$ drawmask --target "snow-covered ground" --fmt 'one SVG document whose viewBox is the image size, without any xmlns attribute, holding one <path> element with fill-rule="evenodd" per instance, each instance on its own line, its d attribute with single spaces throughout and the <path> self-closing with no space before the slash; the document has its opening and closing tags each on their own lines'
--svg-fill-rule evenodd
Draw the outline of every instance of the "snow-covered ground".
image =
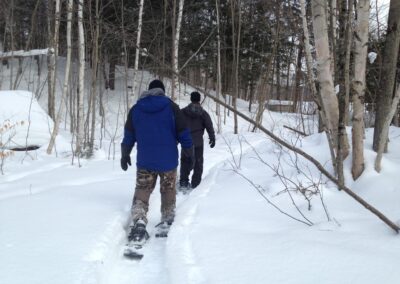
<svg viewBox="0 0 400 284">
<path fill-rule="evenodd" d="M 217 135 L 216 148 L 205 147 L 205 164 L 202 184 L 189 195 L 178 194 L 176 218 L 167 239 L 151 238 L 146 246 L 144 258 L 139 262 L 124 259 L 122 253 L 135 181 L 135 166 L 124 172 L 119 167 L 119 146 L 125 114 L 116 115 L 125 94 L 119 84 L 117 90 L 105 95 L 106 113 L 106 129 L 93 158 L 72 163 L 70 136 L 67 130 L 61 131 L 56 144 L 57 151 L 52 155 L 45 154 L 46 146 L 32 152 L 18 152 L 4 161 L 4 175 L 0 175 L 0 283 L 64 284 L 115 284 L 142 283 L 180 284 L 203 283 L 350 283 L 355 284 L 380 283 L 399 284 L 400 237 L 376 217 L 344 193 L 336 190 L 310 163 L 283 150 L 264 134 L 250 132 L 249 124 L 239 119 L 240 135 L 233 134 L 233 115 L 229 116 L 221 134 Z M 374 153 L 371 149 L 372 129 L 366 131 L 366 170 L 358 182 L 352 182 L 350 171 L 350 159 L 346 160 L 345 169 L 347 185 L 394 221 L 400 224 L 400 194 L 397 177 L 400 171 L 400 129 L 393 127 L 390 131 L 389 153 L 385 154 L 380 175 L 373 170 Z M 266 112 L 264 116 L 264 126 L 312 155 L 331 170 L 328 148 L 324 134 L 313 134 L 303 139 L 284 127 L 286 125 L 308 133 L 315 128 L 316 117 L 304 116 L 304 125 L 297 115 Z M 160 219 L 160 197 L 157 186 L 150 200 L 149 223 L 148 228 L 150 235 L 154 235 L 154 227 Z M 207 99 L 203 104 L 215 121 L 214 103 Z M 182 93 L 178 101 L 182 107 L 189 103 L 188 96 Z M 246 112 L 247 104 L 239 100 L 239 109 Z M 145 72 L 143 87 L 153 77 Z M 39 101 L 43 109 L 47 108 L 44 94 Z M 302 187 L 304 195 L 294 189 L 293 182 Z M 134 148 L 131 159 L 134 165 L 136 152 Z M 26 84 L 21 84 L 21 89 L 28 88 Z"/>
</svg>

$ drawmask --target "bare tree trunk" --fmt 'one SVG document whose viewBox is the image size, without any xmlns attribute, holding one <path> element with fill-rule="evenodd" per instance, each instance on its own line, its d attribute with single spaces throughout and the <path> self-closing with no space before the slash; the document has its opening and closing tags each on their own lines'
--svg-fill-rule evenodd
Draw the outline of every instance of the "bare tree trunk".
<svg viewBox="0 0 400 284">
<path fill-rule="evenodd" d="M 82 154 L 84 130 L 84 107 L 83 100 L 85 93 L 84 85 L 85 65 L 85 39 L 83 25 L 83 10 L 84 0 L 79 0 L 78 7 L 77 18 L 78 16 L 78 44 L 79 62 L 78 85 L 78 98 L 77 121 L 77 125 L 76 146 L 75 151 L 78 157 Z"/>
<path fill-rule="evenodd" d="M 140 0 L 139 15 L 138 24 L 138 28 L 136 41 L 136 45 L 135 62 L 133 74 L 133 83 L 132 88 L 133 96 L 135 96 L 136 88 L 136 77 L 138 70 L 139 64 L 140 50 L 140 46 L 142 27 L 142 20 L 143 12 L 144 0 Z M 138 92 L 137 99 L 139 98 L 139 94 Z"/>
<path fill-rule="evenodd" d="M 337 164 L 337 173 L 340 184 L 344 184 L 343 160 L 348 156 L 349 151 L 348 136 L 347 138 L 346 125 L 347 117 L 346 112 L 348 108 L 346 105 L 346 100 L 349 96 L 349 85 L 350 87 L 349 76 L 350 48 L 351 44 L 351 26 L 353 10 L 352 0 L 341 0 L 339 19 L 340 24 L 339 37 L 339 52 L 337 70 L 338 74 L 339 92 L 338 96 L 339 104 L 339 114 L 338 137 Z"/>
<path fill-rule="evenodd" d="M 268 56 L 266 62 L 267 70 L 261 75 L 259 87 L 258 102 L 258 107 L 255 120 L 257 124 L 261 125 L 262 123 L 263 114 L 265 109 L 265 103 L 267 99 L 267 87 L 269 83 L 269 79 L 274 77 L 271 73 L 271 67 L 275 57 L 276 57 L 279 37 L 280 35 L 280 2 L 277 3 L 277 8 L 275 12 L 276 16 L 276 25 L 274 38 L 272 50 L 272 55 Z M 252 131 L 256 131 L 257 128 L 255 124 Z M 272 86 L 271 89 L 272 91 Z"/>
<path fill-rule="evenodd" d="M 126 114 L 129 113 L 131 106 L 129 102 L 129 91 L 128 86 L 129 78 L 128 57 L 127 40 L 125 26 L 124 2 L 123 0 L 122 0 L 121 11 L 121 26 L 123 42 L 123 47 L 124 53 L 123 51 L 124 63 L 124 70 L 125 74 L 124 78 L 125 92 L 125 106 Z M 115 65 L 113 66 L 114 70 L 114 82 L 115 80 Z M 110 79 L 111 77 L 111 70 L 110 72 Z"/>
<path fill-rule="evenodd" d="M 383 53 L 382 76 L 380 82 L 380 90 L 376 101 L 377 105 L 375 124 L 374 132 L 373 149 L 376 151 L 381 148 L 381 143 L 387 144 L 387 136 L 382 138 L 383 134 L 384 124 L 392 102 L 392 98 L 395 85 L 396 68 L 399 51 L 400 35 L 400 6 L 399 1 L 390 1 L 389 15 L 386 39 Z"/>
<path fill-rule="evenodd" d="M 220 27 L 219 6 L 219 0 L 216 0 L 216 5 L 217 25 L 217 82 L 216 95 L 217 99 L 219 99 L 222 92 L 221 77 L 221 48 Z M 221 119 L 220 104 L 216 104 L 217 127 L 217 133 L 221 133 Z"/>
<path fill-rule="evenodd" d="M 179 88 L 179 68 L 178 66 L 179 48 L 180 32 L 182 19 L 184 0 L 179 0 L 179 8 L 177 21 L 176 25 L 176 29 L 174 34 L 173 43 L 173 50 L 172 65 L 174 73 L 172 76 L 172 82 L 171 99 L 175 101 L 176 97 L 175 91 L 180 89 Z M 175 12 L 175 4 L 174 6 L 174 14 Z"/>
<path fill-rule="evenodd" d="M 294 94 L 293 101 L 292 111 L 295 113 L 297 110 L 297 106 L 300 96 L 300 82 L 302 62 L 303 52 L 303 45 L 301 44 L 299 44 L 298 48 L 297 61 L 296 65 L 295 82 Z"/>
<path fill-rule="evenodd" d="M 56 62 L 58 55 L 59 34 L 60 16 L 60 0 L 56 0 L 54 8 L 55 8 L 54 15 L 55 15 L 54 26 L 54 32 L 49 33 L 49 37 L 50 39 L 49 43 L 48 68 L 48 112 L 50 117 L 54 120 L 56 119 L 55 110 L 55 103 L 56 69 Z M 51 19 L 53 11 L 53 4 L 54 4 L 52 0 L 48 0 L 49 5 L 48 8 L 48 26 L 49 24 L 48 30 L 51 31 L 51 24 L 52 20 Z"/>
<path fill-rule="evenodd" d="M 108 88 L 111 90 L 115 90 L 115 80 L 116 70 L 117 58 L 114 56 L 112 54 L 109 60 L 109 69 L 108 84 Z M 124 50 L 125 48 L 125 39 L 124 41 Z M 123 32 L 123 36 L 124 38 L 124 34 Z M 126 58 L 126 53 L 125 56 Z"/>
<path fill-rule="evenodd" d="M 232 36 L 233 58 L 234 58 L 233 63 L 233 78 L 234 88 L 232 98 L 232 106 L 236 111 L 237 107 L 237 99 L 239 95 L 239 56 L 240 44 L 241 22 L 241 5 L 240 0 L 232 1 L 231 4 L 232 26 Z M 238 123 L 237 114 L 235 110 L 234 114 L 234 134 L 238 134 Z M 235 5 L 237 5 L 238 9 L 237 32 L 237 36 L 235 29 L 235 20 L 236 16 L 235 9 Z"/>
<path fill-rule="evenodd" d="M 65 99 L 67 95 L 68 88 L 69 82 L 70 69 L 71 59 L 71 49 L 72 51 L 71 42 L 71 30 L 72 24 L 73 4 L 73 0 L 68 0 L 67 7 L 67 56 L 63 89 L 60 106 L 57 115 L 52 132 L 51 138 L 47 150 L 47 154 L 51 154 L 54 146 L 56 137 L 58 133 L 59 127 L 61 120 L 61 116 L 64 110 Z"/>
<path fill-rule="evenodd" d="M 333 138 L 332 135 L 328 129 L 328 124 L 326 112 L 324 108 L 322 101 L 321 93 L 317 92 L 312 65 L 313 67 L 313 61 L 311 53 L 311 47 L 309 37 L 309 33 L 307 20 L 306 13 L 306 7 L 305 0 L 300 0 L 301 7 L 302 21 L 306 59 L 307 73 L 307 77 L 311 93 L 314 100 L 318 107 L 319 121 L 319 132 L 325 131 L 327 138 L 330 150 L 331 158 L 333 165 L 334 169 L 336 169 L 336 157 Z"/>
<path fill-rule="evenodd" d="M 95 129 L 96 123 L 96 106 L 97 88 L 97 84 L 99 65 L 99 41 L 100 25 L 99 4 L 99 0 L 96 0 L 95 4 L 96 18 L 96 23 L 93 42 L 92 59 L 92 68 L 91 91 L 91 97 L 89 102 L 92 106 L 90 107 L 92 116 L 91 123 L 90 139 L 89 146 L 89 154 L 92 155 L 94 150 Z M 100 105 L 102 105 L 102 99 L 100 96 Z M 89 122 L 89 119 L 86 120 Z"/>
<path fill-rule="evenodd" d="M 334 90 L 332 73 L 331 72 L 331 55 L 329 49 L 329 40 L 327 31 L 328 31 L 327 27 L 324 1 L 316 0 L 312 0 L 313 26 L 317 59 L 318 80 L 320 84 L 321 96 L 321 102 L 326 116 L 327 130 L 332 138 L 333 146 L 337 153 L 338 139 L 338 126 L 339 116 L 338 101 Z"/>
<path fill-rule="evenodd" d="M 331 52 L 330 52 L 332 56 L 331 61 L 331 73 L 335 75 L 335 69 L 336 63 L 337 61 L 335 52 L 336 48 L 336 37 L 337 37 L 336 33 L 337 23 L 336 24 L 337 18 L 337 1 L 339 0 L 329 0 L 329 24 L 329 30 L 331 45 Z"/>
<path fill-rule="evenodd" d="M 163 0 L 163 26 L 162 45 L 162 63 L 164 67 L 166 64 L 166 39 L 167 21 L 167 17 L 168 0 Z M 166 75 L 165 72 L 162 75 L 161 73 L 161 78 Z"/>
<path fill-rule="evenodd" d="M 387 139 L 389 131 L 390 124 L 396 111 L 397 107 L 399 103 L 400 95 L 400 84 L 398 84 L 396 93 L 392 101 L 392 104 L 390 110 L 387 114 L 384 123 L 382 131 L 381 141 L 379 141 L 379 146 L 375 162 L 375 170 L 378 172 L 382 171 L 381 170 L 381 162 L 383 153 L 385 149 L 385 140 Z"/>
<path fill-rule="evenodd" d="M 313 65 L 313 61 L 311 53 L 311 47 L 309 37 L 309 33 L 306 14 L 306 6 L 305 1 L 307 0 L 300 0 L 301 8 L 302 19 L 302 23 L 304 39 L 304 46 L 306 62 L 307 72 L 307 78 L 311 93 L 312 96 L 320 108 L 321 103 L 318 99 L 317 90 L 316 88 L 314 75 L 312 67 Z"/>
<path fill-rule="evenodd" d="M 353 120 L 352 135 L 352 174 L 354 181 L 361 175 L 364 170 L 364 102 L 365 88 L 366 66 L 368 47 L 369 13 L 369 0 L 359 0 L 357 8 L 357 20 L 355 30 L 354 45 L 355 43 L 354 52 L 354 78 L 352 82 L 352 88 L 353 94 L 352 98 L 353 102 L 353 115 L 352 122 Z"/>
</svg>

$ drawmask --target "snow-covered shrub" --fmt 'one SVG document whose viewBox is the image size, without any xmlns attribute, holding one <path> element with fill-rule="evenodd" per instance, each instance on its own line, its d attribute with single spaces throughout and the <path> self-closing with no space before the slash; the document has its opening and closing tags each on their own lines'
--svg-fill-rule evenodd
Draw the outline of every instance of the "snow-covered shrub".
<svg viewBox="0 0 400 284">
<path fill-rule="evenodd" d="M 11 142 L 16 133 L 16 127 L 24 124 L 24 121 L 16 122 L 12 123 L 10 120 L 6 120 L 2 122 L 0 122 L 0 169 L 1 174 L 4 174 L 4 170 L 5 160 L 12 155 L 13 155 L 13 151 L 9 150 L 8 150 L 10 142 Z"/>
</svg>

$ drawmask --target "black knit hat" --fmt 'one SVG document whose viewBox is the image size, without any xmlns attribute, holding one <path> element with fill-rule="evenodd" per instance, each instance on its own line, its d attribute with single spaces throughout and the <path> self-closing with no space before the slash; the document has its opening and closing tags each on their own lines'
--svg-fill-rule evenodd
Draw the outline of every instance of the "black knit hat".
<svg viewBox="0 0 400 284">
<path fill-rule="evenodd" d="M 195 91 L 196 92 L 192 92 L 190 95 L 191 102 L 200 102 L 201 96 L 199 92 Z"/>
<path fill-rule="evenodd" d="M 152 89 L 157 88 L 161 88 L 165 93 L 165 88 L 163 82 L 157 79 L 152 81 L 151 81 L 148 88 L 149 90 Z"/>
</svg>

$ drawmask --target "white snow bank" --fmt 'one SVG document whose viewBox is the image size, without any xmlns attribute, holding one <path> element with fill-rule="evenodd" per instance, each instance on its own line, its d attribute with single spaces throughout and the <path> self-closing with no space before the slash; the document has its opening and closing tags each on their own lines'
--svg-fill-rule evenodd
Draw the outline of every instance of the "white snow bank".
<svg viewBox="0 0 400 284">
<path fill-rule="evenodd" d="M 32 93 L 27 91 L 0 91 L 0 143 L 4 145 L 3 147 L 7 149 L 14 148 L 19 148 L 33 146 L 41 146 L 49 142 L 50 137 L 50 133 L 53 126 L 53 121 L 40 106 Z"/>
</svg>

